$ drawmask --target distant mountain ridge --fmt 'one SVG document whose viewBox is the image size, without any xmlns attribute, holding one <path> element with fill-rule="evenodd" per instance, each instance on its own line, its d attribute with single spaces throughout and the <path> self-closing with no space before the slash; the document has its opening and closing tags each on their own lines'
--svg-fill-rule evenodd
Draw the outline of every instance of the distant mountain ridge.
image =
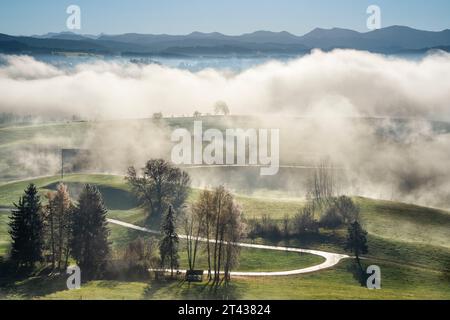
<svg viewBox="0 0 450 320">
<path fill-rule="evenodd" d="M 285 31 L 280 32 L 260 31 L 234 36 L 226 35 L 218 32 L 208 33 L 194 32 L 184 35 L 150 34 L 129 33 L 117 35 L 82 35 L 69 32 L 51 33 L 27 37 L 23 36 L 11 36 L 0 33 L 0 52 L 7 53 L 46 53 L 58 51 L 74 51 L 104 54 L 137 54 L 160 55 L 216 55 L 241 54 L 245 55 L 284 54 L 299 54 L 307 52 L 313 49 L 331 50 L 337 48 L 344 48 L 362 50 L 381 53 L 419 52 L 435 48 L 446 50 L 450 47 L 450 29 L 437 32 L 419 30 L 403 26 L 392 26 L 364 33 L 353 30 L 339 28 L 325 29 L 317 28 L 302 36 L 297 36 Z"/>
</svg>

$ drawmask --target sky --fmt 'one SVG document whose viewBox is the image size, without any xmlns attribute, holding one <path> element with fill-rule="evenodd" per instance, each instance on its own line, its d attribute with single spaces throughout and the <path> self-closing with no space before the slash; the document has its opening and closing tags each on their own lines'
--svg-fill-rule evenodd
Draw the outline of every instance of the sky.
<svg viewBox="0 0 450 320">
<path fill-rule="evenodd" d="M 279 31 L 288 31 L 297 35 L 302 35 L 317 27 L 326 28 L 339 27 L 362 31 L 367 31 L 366 21 L 368 17 L 366 10 L 369 5 L 378 5 L 381 10 L 382 27 L 393 25 L 405 25 L 419 29 L 438 31 L 450 28 L 450 1 L 446 0 L 317 0 L 310 1 L 302 0 L 224 0 L 220 1 L 208 0 L 131 0 L 127 1 L 113 0 L 1 0 L 0 5 L 0 33 L 15 35 L 31 35 L 52 32 L 71 31 L 66 28 L 67 15 L 66 10 L 69 5 L 78 5 L 81 9 L 81 29 L 76 33 L 87 34 L 117 34 L 131 32 L 161 34 L 187 34 L 194 31 L 207 32 L 218 32 L 234 35 L 260 30 Z"/>
</svg>

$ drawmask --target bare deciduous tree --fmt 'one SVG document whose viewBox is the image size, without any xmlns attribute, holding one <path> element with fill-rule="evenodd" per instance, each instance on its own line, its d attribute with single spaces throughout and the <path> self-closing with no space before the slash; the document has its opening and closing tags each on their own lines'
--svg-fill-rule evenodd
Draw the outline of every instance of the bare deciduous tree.
<svg viewBox="0 0 450 320">
<path fill-rule="evenodd" d="M 227 283 L 230 279 L 230 273 L 232 269 L 237 266 L 239 254 L 239 246 L 235 245 L 243 238 L 245 231 L 245 225 L 241 217 L 241 211 L 234 201 L 233 196 L 223 187 L 219 187 L 212 191 L 203 190 L 197 202 L 193 204 L 192 209 L 193 214 L 189 219 L 196 219 L 196 222 L 188 219 L 185 223 L 185 227 L 191 235 L 188 238 L 188 255 L 192 261 L 192 266 L 194 266 L 195 257 L 197 253 L 198 238 L 200 234 L 207 239 L 206 248 L 208 259 L 208 269 L 209 279 L 212 280 L 214 285 L 218 286 L 221 282 L 220 275 L 223 270 L 223 280 Z"/>
<path fill-rule="evenodd" d="M 294 222 L 295 230 L 297 235 L 301 235 L 309 233 L 318 233 L 318 222 L 314 218 L 314 208 L 312 204 L 308 204 L 300 210 L 294 218 Z"/>
<path fill-rule="evenodd" d="M 335 169 L 332 162 L 327 158 L 321 160 L 314 170 L 312 174 L 312 178 L 308 182 L 308 189 L 309 195 L 312 199 L 316 205 L 321 206 L 329 202 L 332 198 L 336 196 L 337 191 L 336 188 Z"/>
<path fill-rule="evenodd" d="M 198 251 L 200 234 L 202 231 L 204 215 L 201 209 L 195 207 L 197 206 L 192 206 L 190 212 L 189 211 L 185 214 L 184 219 L 184 227 L 186 238 L 186 246 L 189 270 L 195 270 L 196 259 Z"/>
<path fill-rule="evenodd" d="M 46 223 L 49 229 L 49 239 L 48 239 L 52 260 L 52 268 L 56 268 L 61 269 L 63 262 L 66 269 L 69 257 L 69 245 L 71 230 L 71 215 L 74 209 L 74 207 L 67 189 L 66 185 L 59 183 L 56 192 L 50 192 L 47 194 L 48 204 L 45 208 Z"/>
</svg>

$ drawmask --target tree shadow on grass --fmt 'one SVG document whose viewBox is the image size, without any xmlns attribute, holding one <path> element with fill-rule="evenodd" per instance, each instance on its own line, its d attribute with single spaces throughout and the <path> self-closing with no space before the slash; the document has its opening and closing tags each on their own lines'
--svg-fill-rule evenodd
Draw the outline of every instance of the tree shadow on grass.
<svg viewBox="0 0 450 320">
<path fill-rule="evenodd" d="M 53 293 L 67 289 L 66 284 L 66 276 L 64 273 L 60 274 L 51 273 L 48 268 L 42 268 L 33 272 L 28 269 L 17 270 L 9 261 L 4 261 L 0 263 L 0 283 L 1 295 L 6 297 L 10 296 L 16 299 L 31 299 L 37 297 L 41 297 Z"/>
<path fill-rule="evenodd" d="M 180 300 L 237 300 L 242 298 L 242 293 L 246 289 L 232 282 L 226 285 L 223 283 L 216 287 L 210 282 L 194 283 L 190 283 L 184 280 L 152 280 L 146 288 L 144 292 L 143 299 L 157 299 L 161 298 L 166 299 L 166 298 Z"/>
<path fill-rule="evenodd" d="M 154 230 L 160 230 L 161 227 L 162 217 L 156 214 L 149 214 L 147 213 L 146 217 L 143 223 L 145 227 Z"/>
<path fill-rule="evenodd" d="M 351 273 L 354 280 L 358 282 L 362 287 L 366 286 L 366 281 L 367 283 L 368 276 L 365 272 L 364 268 L 365 268 L 363 264 L 359 265 L 356 261 L 357 260 L 354 260 L 349 263 L 348 263 L 346 267 L 347 271 Z"/>
</svg>

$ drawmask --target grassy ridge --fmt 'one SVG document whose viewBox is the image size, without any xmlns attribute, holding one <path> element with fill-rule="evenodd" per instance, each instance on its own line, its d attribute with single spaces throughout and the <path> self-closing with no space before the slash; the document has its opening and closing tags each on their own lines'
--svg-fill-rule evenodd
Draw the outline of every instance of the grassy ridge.
<svg viewBox="0 0 450 320">
<path fill-rule="evenodd" d="M 127 199 L 127 194 L 120 191 L 130 191 L 124 182 L 123 177 L 117 176 L 96 174 L 94 175 L 68 175 L 64 176 L 63 182 L 67 184 L 71 193 L 73 188 L 76 192 L 81 186 L 81 184 L 90 183 L 99 186 L 99 189 L 103 189 L 104 193 L 105 203 L 109 198 L 112 202 L 116 199 L 123 201 L 130 201 L 131 197 Z M 0 207 L 11 207 L 13 202 L 17 202 L 19 198 L 30 182 L 34 183 L 43 197 L 47 191 L 54 190 L 57 183 L 61 181 L 61 176 L 53 176 L 28 180 L 24 180 L 0 185 Z"/>
<path fill-rule="evenodd" d="M 370 291 L 360 285 L 353 276 L 350 269 L 352 261 L 346 261 L 329 270 L 308 275 L 273 278 L 240 278 L 234 280 L 231 291 L 224 294 L 230 297 L 256 299 L 274 298 L 279 299 L 312 299 L 316 298 L 337 299 L 347 298 L 378 299 L 450 299 L 448 269 L 450 265 L 450 253 L 448 232 L 450 225 L 450 214 L 445 211 L 386 201 L 355 198 L 361 209 L 362 220 L 369 233 L 369 254 L 365 264 L 378 264 L 382 270 L 382 290 Z M 14 284 L 14 290 L 2 290 L 7 297 L 24 298 L 33 297 L 55 299 L 106 298 L 113 299 L 132 298 L 155 299 L 208 298 L 204 285 L 193 285 L 189 287 L 177 283 L 101 281 L 89 282 L 80 291 L 71 292 L 57 286 L 57 280 L 47 284 L 47 290 L 40 290 L 42 278 L 24 280 Z M 109 217 L 140 225 L 145 217 L 143 209 L 135 208 L 127 195 L 128 189 L 122 177 L 102 175 L 70 175 L 64 179 L 72 190 L 87 182 L 97 184 L 105 195 L 105 201 L 110 203 Z M 256 271 L 288 270 L 320 263 L 320 257 L 259 250 L 243 249 L 239 270 Z M 292 215 L 302 206 L 302 201 L 297 199 L 279 199 L 252 197 L 237 195 L 237 200 L 243 208 L 245 214 L 251 218 L 267 214 L 280 220 L 285 214 Z M 345 229 L 333 231 L 323 231 L 318 238 L 294 239 L 287 243 L 283 242 L 278 244 L 343 252 L 342 245 L 345 240 Z M 19 198 L 29 181 L 0 185 L 0 205 L 6 206 Z M 116 250 L 132 240 L 144 234 L 118 226 L 111 225 L 111 242 Z M 0 255 L 5 252 L 8 239 L 6 224 L 8 214 L 4 212 L 0 214 Z M 34 179 L 42 193 L 54 188 L 60 177 Z M 192 190 L 189 201 L 195 200 L 200 191 Z M 181 259 L 183 265 L 187 264 L 182 246 Z M 272 243 L 265 239 L 256 239 L 262 243 Z M 205 262 L 200 260 L 199 267 L 204 267 Z M 127 207 L 117 207 L 126 203 Z"/>
<path fill-rule="evenodd" d="M 388 201 L 361 198 L 357 198 L 356 201 L 361 208 L 363 222 L 366 228 L 371 234 L 394 240 L 416 243 L 425 243 L 450 248 L 450 213 L 445 211 L 413 205 Z"/>
</svg>

